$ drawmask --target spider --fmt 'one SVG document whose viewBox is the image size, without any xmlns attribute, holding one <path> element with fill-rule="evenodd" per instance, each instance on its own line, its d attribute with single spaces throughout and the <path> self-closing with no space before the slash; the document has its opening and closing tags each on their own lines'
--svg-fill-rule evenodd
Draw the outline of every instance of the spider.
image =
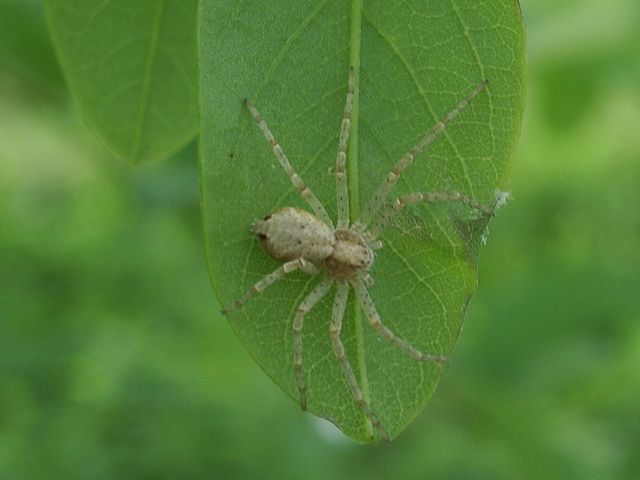
<svg viewBox="0 0 640 480">
<path fill-rule="evenodd" d="M 383 247 L 383 243 L 378 239 L 392 215 L 408 205 L 423 202 L 460 202 L 490 217 L 495 210 L 457 191 L 435 192 L 417 192 L 399 197 L 388 206 L 385 201 L 402 174 L 413 162 L 488 85 L 486 80 L 480 83 L 432 128 L 395 165 L 375 192 L 359 217 L 352 223 L 349 217 L 349 199 L 346 174 L 346 152 L 350 129 L 355 86 L 355 70 L 349 69 L 347 93 L 340 132 L 335 172 L 337 199 L 337 223 L 335 227 L 324 206 L 296 172 L 262 116 L 248 98 L 243 101 L 293 185 L 314 213 L 292 207 L 280 208 L 252 224 L 251 229 L 269 255 L 282 263 L 280 267 L 264 276 L 242 296 L 222 310 L 224 314 L 228 314 L 291 272 L 299 270 L 311 275 L 323 274 L 323 278 L 298 306 L 292 325 L 293 347 L 293 368 L 298 388 L 301 408 L 305 411 L 307 404 L 307 395 L 303 365 L 303 328 L 305 316 L 330 290 L 335 283 L 336 289 L 328 332 L 333 352 L 342 370 L 346 384 L 353 399 L 383 439 L 389 442 L 390 436 L 364 396 L 356 378 L 340 337 L 343 319 L 350 289 L 354 289 L 357 300 L 371 326 L 384 339 L 417 361 L 446 362 L 447 356 L 421 352 L 384 325 L 368 289 L 373 282 L 370 272 L 375 256 L 374 251 Z"/>
</svg>

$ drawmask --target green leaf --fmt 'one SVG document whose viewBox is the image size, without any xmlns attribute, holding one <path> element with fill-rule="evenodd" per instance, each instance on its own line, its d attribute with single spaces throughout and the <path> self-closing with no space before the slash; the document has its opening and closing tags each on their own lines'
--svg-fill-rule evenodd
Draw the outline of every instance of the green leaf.
<svg viewBox="0 0 640 480">
<path fill-rule="evenodd" d="M 263 251 L 249 230 L 252 222 L 278 207 L 293 206 L 309 209 L 287 178 L 241 100 L 248 96 L 262 113 L 295 167 L 335 220 L 335 183 L 333 175 L 349 65 L 357 71 L 358 89 L 347 163 L 353 219 L 397 160 L 439 119 L 485 78 L 491 85 L 405 173 L 391 197 L 416 191 L 459 190 L 488 205 L 494 201 L 496 189 L 505 190 L 509 165 L 518 138 L 524 103 L 524 35 L 521 14 L 515 1 L 436 0 L 403 2 L 323 0 L 275 1 L 234 5 L 209 0 L 202 3 L 200 23 L 202 200 L 207 254 L 213 286 L 223 306 L 240 297 L 256 281 L 280 265 Z M 450 354 L 460 331 L 464 310 L 476 286 L 477 249 L 486 226 L 473 212 L 458 205 L 415 205 L 407 209 L 383 237 L 386 246 L 376 254 L 371 292 L 384 323 L 423 352 Z M 443 368 L 433 363 L 418 363 L 377 336 L 355 304 L 352 291 L 342 333 L 349 358 L 370 405 L 392 437 L 397 436 L 425 405 L 435 388 Z M 295 271 L 229 315 L 231 324 L 254 359 L 296 403 L 299 396 L 292 362 L 292 318 L 299 303 L 320 279 Z M 332 352 L 328 332 L 333 294 L 312 309 L 304 325 L 304 367 L 310 411 L 335 423 L 345 434 L 362 443 L 380 439 L 352 398 Z"/>
<path fill-rule="evenodd" d="M 120 156 L 132 162 L 161 159 L 176 151 L 195 136 L 198 126 L 197 12 L 198 0 L 139 0 L 132 2 L 125 0 L 46 0 L 46 7 L 51 32 L 68 84 L 87 123 Z"/>
<path fill-rule="evenodd" d="M 15 76 L 40 93 L 55 98 L 66 92 L 66 88 L 56 61 L 52 46 L 49 39 L 41 6 L 35 2 L 0 2 L 0 75 L 5 83 L 7 73 Z"/>
</svg>

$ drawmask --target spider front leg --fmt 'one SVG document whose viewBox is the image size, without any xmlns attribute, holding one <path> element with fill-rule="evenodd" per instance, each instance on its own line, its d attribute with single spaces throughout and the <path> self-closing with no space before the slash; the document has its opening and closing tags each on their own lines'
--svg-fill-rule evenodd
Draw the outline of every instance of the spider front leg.
<svg viewBox="0 0 640 480">
<path fill-rule="evenodd" d="M 430 203 L 451 202 L 460 202 L 480 212 L 484 215 L 488 217 L 492 216 L 495 212 L 495 207 L 489 207 L 466 195 L 456 191 L 450 191 L 448 192 L 416 192 L 397 198 L 390 207 L 383 211 L 366 234 L 368 241 L 372 242 L 376 240 L 389 225 L 392 217 L 409 204 L 424 202 Z"/>
<path fill-rule="evenodd" d="M 377 333 L 387 341 L 402 350 L 416 360 L 420 361 L 437 362 L 447 362 L 447 357 L 442 355 L 432 354 L 425 354 L 421 352 L 404 340 L 400 338 L 391 330 L 382 323 L 380 316 L 375 308 L 374 303 L 363 280 L 357 279 L 352 282 L 359 303 L 370 323 Z"/>
<path fill-rule="evenodd" d="M 329 332 L 333 351 L 342 369 L 347 384 L 353 399 L 367 417 L 373 426 L 380 434 L 384 441 L 390 441 L 390 437 L 385 430 L 377 416 L 373 413 L 360 388 L 350 363 L 346 355 L 345 349 L 340 337 L 341 329 L 348 298 L 349 284 L 342 281 L 337 283 L 337 290 L 332 311 L 331 323 Z"/>
<path fill-rule="evenodd" d="M 299 305 L 294 318 L 293 325 L 293 353 L 294 367 L 300 398 L 300 405 L 302 410 L 306 410 L 307 405 L 306 388 L 303 370 L 303 348 L 302 333 L 304 322 L 304 318 L 309 311 L 326 295 L 333 283 L 333 281 L 327 278 L 317 285 L 314 289 Z"/>
<path fill-rule="evenodd" d="M 422 202 L 427 202 L 431 203 L 438 202 L 443 202 L 458 201 L 468 206 L 481 212 L 487 216 L 492 216 L 494 213 L 494 208 L 489 207 L 466 195 L 456 191 L 452 191 L 448 192 L 417 192 L 400 197 L 394 202 L 394 209 L 399 210 L 410 204 Z"/>
<path fill-rule="evenodd" d="M 338 154 L 337 154 L 335 175 L 336 179 L 337 211 L 337 229 L 344 229 L 349 227 L 349 199 L 346 174 L 346 152 L 349 136 L 351 124 L 351 115 L 353 104 L 355 85 L 355 72 L 352 66 L 349 71 L 347 95 L 345 103 L 343 118 L 340 131 Z"/>
<path fill-rule="evenodd" d="M 479 84 L 449 112 L 437 122 L 435 126 L 425 133 L 415 146 L 402 156 L 387 175 L 382 183 L 374 193 L 358 219 L 354 224 L 354 228 L 360 232 L 364 232 L 371 221 L 382 206 L 391 191 L 404 171 L 412 165 L 416 157 L 422 153 L 444 132 L 446 128 L 460 113 L 466 109 L 469 105 L 488 85 L 488 81 L 484 80 Z"/>
<path fill-rule="evenodd" d="M 222 309 L 222 313 L 226 315 L 234 310 L 241 307 L 245 303 L 271 285 L 283 277 L 287 274 L 299 269 L 311 274 L 317 272 L 317 270 L 313 265 L 302 258 L 283 263 L 279 268 L 263 277 L 257 282 L 243 295 L 237 300 L 231 304 Z"/>
</svg>

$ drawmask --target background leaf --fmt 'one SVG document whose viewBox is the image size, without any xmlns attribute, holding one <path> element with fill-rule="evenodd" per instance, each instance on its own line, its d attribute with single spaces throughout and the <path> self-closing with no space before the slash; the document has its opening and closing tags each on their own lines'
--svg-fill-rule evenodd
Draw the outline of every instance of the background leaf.
<svg viewBox="0 0 640 480">
<path fill-rule="evenodd" d="M 389 8 L 389 2 L 306 1 L 298 2 L 273 1 L 263 5 L 222 6 L 219 2 L 202 2 L 200 35 L 202 102 L 201 156 L 203 209 L 207 253 L 213 286 L 223 305 L 237 298 L 253 283 L 278 265 L 261 250 L 248 230 L 252 221 L 276 208 L 288 205 L 306 207 L 290 184 L 240 100 L 249 96 L 262 112 L 296 168 L 335 218 L 334 163 L 349 64 L 359 72 L 359 112 L 355 111 L 348 163 L 352 211 L 355 215 L 397 159 L 437 120 L 483 79 L 490 79 L 490 87 L 409 170 L 393 194 L 459 189 L 481 201 L 491 204 L 496 188 L 505 189 L 509 163 L 518 136 L 524 97 L 524 42 L 522 21 L 517 3 L 508 0 L 485 3 L 457 0 L 405 3 Z M 384 322 L 423 351 L 449 354 L 459 333 L 465 307 L 476 286 L 476 248 L 483 230 L 470 213 L 453 205 L 434 209 L 417 205 L 400 218 L 398 226 L 385 234 L 386 247 L 376 256 L 372 294 Z M 380 340 L 363 321 L 354 301 L 350 301 L 343 333 L 348 353 L 373 409 L 394 437 L 416 416 L 433 392 L 441 372 L 437 364 L 419 364 Z M 298 272 L 273 286 L 231 316 L 231 323 L 253 357 L 279 386 L 297 401 L 298 395 L 292 366 L 291 322 L 296 306 L 318 280 Z M 309 410 L 334 422 L 349 436 L 363 442 L 373 441 L 376 435 L 350 397 L 328 340 L 330 297 L 311 312 L 304 325 L 305 373 L 309 389 Z"/>
<path fill-rule="evenodd" d="M 194 137 L 198 125 L 196 30 L 198 0 L 144 0 L 133 2 L 122 0 L 48 0 L 46 4 L 51 33 L 69 85 L 88 124 L 119 155 L 133 162 L 164 158 L 178 149 Z"/>
<path fill-rule="evenodd" d="M 0 2 L 0 88 L 7 87 L 7 77 L 13 74 L 22 82 L 30 87 L 41 96 L 62 97 L 66 94 L 66 88 L 51 45 L 45 26 L 45 19 L 40 5 L 35 2 L 5 2 Z"/>
</svg>

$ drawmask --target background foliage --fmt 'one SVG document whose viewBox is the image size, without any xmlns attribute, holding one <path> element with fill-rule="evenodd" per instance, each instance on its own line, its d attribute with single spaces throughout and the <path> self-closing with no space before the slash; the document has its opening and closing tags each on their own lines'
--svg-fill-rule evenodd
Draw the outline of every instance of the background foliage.
<svg viewBox="0 0 640 480">
<path fill-rule="evenodd" d="M 431 404 L 394 444 L 366 449 L 348 442 L 328 424 L 297 411 L 248 357 L 213 302 L 203 260 L 195 148 L 191 145 L 168 162 L 133 170 L 116 161 L 85 132 L 70 105 L 47 39 L 39 2 L 0 1 L 0 277 L 0 478 L 353 478 L 634 478 L 640 468 L 640 414 L 638 410 L 640 343 L 640 211 L 640 139 L 636 133 L 640 118 L 640 33 L 637 28 L 640 10 L 636 1 L 533 0 L 522 4 L 529 31 L 529 97 L 523 137 L 513 171 L 513 200 L 493 222 L 489 245 L 480 252 L 480 290 L 472 301 L 462 335 Z"/>
<path fill-rule="evenodd" d="M 114 152 L 133 163 L 147 160 L 162 159 L 174 153 L 195 137 L 198 125 L 198 107 L 197 22 L 198 0 L 138 0 L 134 3 L 127 0 L 90 1 L 82 0 L 49 0 L 44 3 L 51 36 L 79 110 L 87 124 Z"/>
</svg>

